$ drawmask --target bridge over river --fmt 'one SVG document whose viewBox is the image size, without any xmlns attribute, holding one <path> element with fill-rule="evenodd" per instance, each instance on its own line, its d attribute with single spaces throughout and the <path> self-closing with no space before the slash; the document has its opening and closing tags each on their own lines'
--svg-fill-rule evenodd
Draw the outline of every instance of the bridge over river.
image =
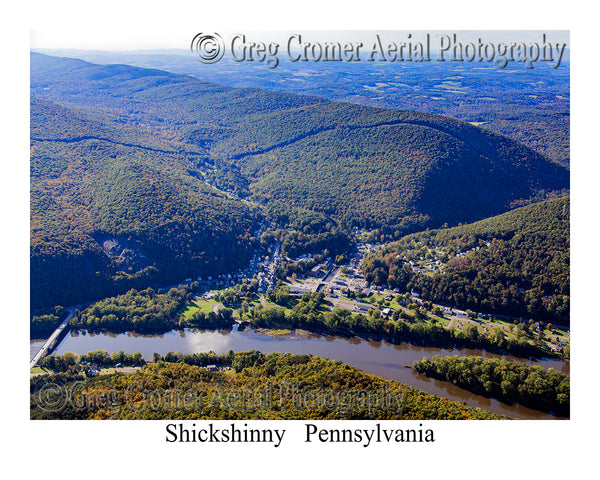
<svg viewBox="0 0 600 480">
<path fill-rule="evenodd" d="M 76 308 L 72 307 L 67 309 L 68 313 L 67 317 L 61 323 L 53 333 L 47 340 L 42 347 L 36 354 L 33 358 L 30 363 L 30 369 L 34 367 L 37 363 L 40 360 L 47 354 L 50 349 L 54 347 L 60 336 L 68 325 L 73 316 Z"/>
</svg>

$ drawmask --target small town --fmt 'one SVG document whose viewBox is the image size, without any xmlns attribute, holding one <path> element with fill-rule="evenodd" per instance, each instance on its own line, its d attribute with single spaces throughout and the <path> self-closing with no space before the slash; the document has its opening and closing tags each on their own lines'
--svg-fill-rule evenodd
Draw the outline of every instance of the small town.
<svg viewBox="0 0 600 480">
<path fill-rule="evenodd" d="M 197 279 L 203 292 L 188 308 L 205 308 L 211 305 L 212 312 L 224 307 L 218 300 L 220 294 L 228 289 L 235 289 L 241 285 L 256 285 L 257 303 L 263 307 L 288 308 L 268 300 L 269 294 L 276 288 L 286 288 L 291 297 L 299 297 L 306 293 L 323 292 L 328 310 L 341 309 L 354 313 L 386 318 L 413 318 L 415 311 L 419 322 L 436 324 L 445 328 L 465 331 L 474 327 L 480 335 L 489 335 L 500 330 L 506 337 L 519 338 L 532 338 L 544 349 L 557 355 L 569 344 L 570 336 L 568 327 L 537 322 L 528 319 L 464 310 L 448 305 L 440 305 L 422 299 L 419 291 L 402 292 L 397 288 L 392 289 L 385 285 L 373 285 L 366 281 L 360 267 L 361 262 L 365 255 L 382 246 L 361 242 L 345 264 L 336 264 L 331 257 L 324 258 L 322 253 L 318 255 L 305 254 L 292 258 L 282 255 L 280 243 L 274 242 L 262 252 L 257 250 L 247 266 L 232 273 Z M 409 263 L 413 271 L 422 274 L 444 268 L 444 261 L 448 257 L 441 250 L 434 247 L 426 252 L 408 250 L 402 258 Z M 288 276 L 284 279 L 277 278 L 278 269 L 282 261 L 289 263 L 311 262 L 316 264 L 305 274 Z M 457 257 L 464 257 L 472 250 L 455 252 Z M 178 286 L 191 285 L 192 279 L 188 278 Z M 241 313 L 236 311 L 234 315 L 237 321 L 242 321 Z M 478 252 L 479 246 L 471 249 Z"/>
</svg>

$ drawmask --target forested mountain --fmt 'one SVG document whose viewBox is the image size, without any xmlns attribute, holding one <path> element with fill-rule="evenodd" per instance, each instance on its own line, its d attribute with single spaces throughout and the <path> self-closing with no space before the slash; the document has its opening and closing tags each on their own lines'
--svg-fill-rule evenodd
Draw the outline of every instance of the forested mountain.
<svg viewBox="0 0 600 480">
<path fill-rule="evenodd" d="M 298 215 L 318 213 L 337 229 L 355 226 L 375 228 L 397 236 L 424 228 L 480 219 L 569 187 L 569 171 L 518 143 L 460 121 L 429 114 L 372 108 L 309 97 L 247 89 L 233 89 L 166 72 L 121 65 L 98 66 L 79 60 L 31 54 L 32 135 L 32 304 L 37 306 L 73 302 L 82 298 L 113 294 L 116 286 L 139 288 L 151 278 L 174 279 L 215 269 L 223 271 L 247 259 L 256 218 L 250 207 L 205 185 L 204 176 L 216 185 L 262 203 L 282 223 L 298 222 Z M 79 291 L 77 285 L 89 288 L 85 296 Z"/>
<path fill-rule="evenodd" d="M 163 52 L 108 52 L 81 50 L 46 51 L 51 55 L 73 57 L 99 64 L 124 64 L 163 70 L 178 74 L 188 74 L 203 80 L 238 88 L 254 87 L 268 90 L 323 97 L 331 100 L 389 109 L 409 110 L 447 116 L 477 125 L 520 142 L 553 160 L 568 167 L 569 163 L 570 109 L 569 76 L 570 63 L 568 50 L 559 69 L 539 64 L 533 69 L 511 69 L 483 68 L 480 63 L 459 62 L 442 65 L 438 62 L 407 63 L 396 65 L 377 62 L 320 62 L 317 69 L 304 62 L 292 62 L 283 57 L 276 69 L 253 68 L 225 57 L 216 64 L 202 64 L 186 50 Z"/>
<path fill-rule="evenodd" d="M 519 208 L 501 215 L 470 224 L 447 229 L 433 230 L 409 235 L 366 257 L 362 264 L 367 280 L 380 284 L 387 283 L 393 288 L 416 289 L 424 299 L 484 312 L 513 315 L 564 324 L 569 324 L 570 276 L 569 197 L 550 200 Z M 428 262 L 432 267 L 416 268 L 420 261 Z"/>
<path fill-rule="evenodd" d="M 114 128 L 98 113 L 94 118 L 51 103 L 33 100 L 31 107 L 31 305 L 36 307 L 58 304 L 66 305 L 160 282 L 179 281 L 188 276 L 227 271 L 248 261 L 255 241 L 252 236 L 258 225 L 256 213 L 240 202 L 232 200 L 204 183 L 193 165 L 193 157 L 183 157 L 170 147 L 142 134 L 138 137 Z"/>
</svg>

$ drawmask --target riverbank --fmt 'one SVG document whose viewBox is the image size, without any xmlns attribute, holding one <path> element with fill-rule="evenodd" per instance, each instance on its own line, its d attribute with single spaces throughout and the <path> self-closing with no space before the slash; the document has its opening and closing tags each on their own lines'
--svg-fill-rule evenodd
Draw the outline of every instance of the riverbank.
<svg viewBox="0 0 600 480">
<path fill-rule="evenodd" d="M 77 364 L 59 378 L 31 378 L 31 419 L 38 419 L 227 419 L 393 419 L 397 420 L 458 419 L 506 419 L 507 417 L 430 394 L 395 381 L 389 381 L 336 361 L 312 355 L 279 353 L 263 354 L 256 351 L 226 354 L 226 359 L 231 368 L 224 371 L 217 371 L 213 366 L 195 365 L 196 360 L 202 362 L 207 359 L 190 356 L 189 363 L 169 356 L 174 361 L 158 361 L 145 366 L 135 373 L 86 377 L 76 373 Z M 46 395 L 36 395 L 37 391 L 45 392 L 50 384 L 54 395 L 51 406 Z M 61 388 L 55 389 L 56 381 L 60 381 Z M 74 391 L 79 392 L 77 397 L 71 396 Z"/>
<path fill-rule="evenodd" d="M 70 351 L 81 354 L 97 350 L 105 350 L 112 354 L 122 350 L 126 352 L 140 352 L 145 359 L 151 359 L 155 352 L 163 356 L 170 352 L 193 353 L 214 351 L 218 355 L 232 350 L 236 352 L 254 350 L 265 353 L 284 352 L 314 355 L 341 361 L 374 375 L 403 383 L 436 395 L 458 401 L 464 401 L 470 406 L 482 408 L 512 417 L 530 419 L 552 419 L 556 417 L 517 405 L 508 405 L 467 391 L 449 382 L 431 379 L 403 366 L 420 360 L 424 357 L 459 355 L 477 355 L 486 358 L 503 358 L 510 361 L 518 361 L 531 365 L 539 365 L 546 369 L 551 368 L 569 373 L 569 362 L 551 358 L 525 359 L 507 355 L 501 356 L 484 350 L 425 347 L 406 342 L 395 344 L 382 340 L 340 337 L 329 335 L 321 335 L 302 330 L 294 330 L 289 335 L 272 336 L 247 328 L 241 331 L 235 325 L 233 330 L 217 330 L 213 331 L 186 329 L 159 335 L 142 335 L 131 332 L 118 334 L 94 333 L 83 331 L 72 331 L 57 348 L 56 354 L 60 355 Z"/>
</svg>

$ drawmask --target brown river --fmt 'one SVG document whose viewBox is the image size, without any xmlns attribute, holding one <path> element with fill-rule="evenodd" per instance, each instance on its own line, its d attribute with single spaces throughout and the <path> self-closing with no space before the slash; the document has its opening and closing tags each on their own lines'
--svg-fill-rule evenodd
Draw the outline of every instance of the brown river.
<svg viewBox="0 0 600 480">
<path fill-rule="evenodd" d="M 59 355 L 69 351 L 80 354 L 95 350 L 105 350 L 111 353 L 122 350 L 128 353 L 140 352 L 145 359 L 150 359 L 155 351 L 163 355 L 169 352 L 194 353 L 210 351 L 221 353 L 231 350 L 235 351 L 258 350 L 264 353 L 283 352 L 311 354 L 338 360 L 375 375 L 410 385 L 436 395 L 501 414 L 522 419 L 558 419 L 554 416 L 516 404 L 511 405 L 475 394 L 447 382 L 432 379 L 417 373 L 406 366 L 425 357 L 459 355 L 478 355 L 487 358 L 497 357 L 512 361 L 519 361 L 569 373 L 569 363 L 555 359 L 530 360 L 509 356 L 500 356 L 481 350 L 425 347 L 404 343 L 396 345 L 385 341 L 318 335 L 303 331 L 297 331 L 285 336 L 274 336 L 248 329 L 240 332 L 236 325 L 232 331 L 219 330 L 215 331 L 193 330 L 174 331 L 161 335 L 141 335 L 129 332 L 121 334 L 105 333 L 94 334 L 84 331 L 71 331 L 60 344 L 55 353 Z M 44 341 L 31 340 L 32 357 Z"/>
</svg>

